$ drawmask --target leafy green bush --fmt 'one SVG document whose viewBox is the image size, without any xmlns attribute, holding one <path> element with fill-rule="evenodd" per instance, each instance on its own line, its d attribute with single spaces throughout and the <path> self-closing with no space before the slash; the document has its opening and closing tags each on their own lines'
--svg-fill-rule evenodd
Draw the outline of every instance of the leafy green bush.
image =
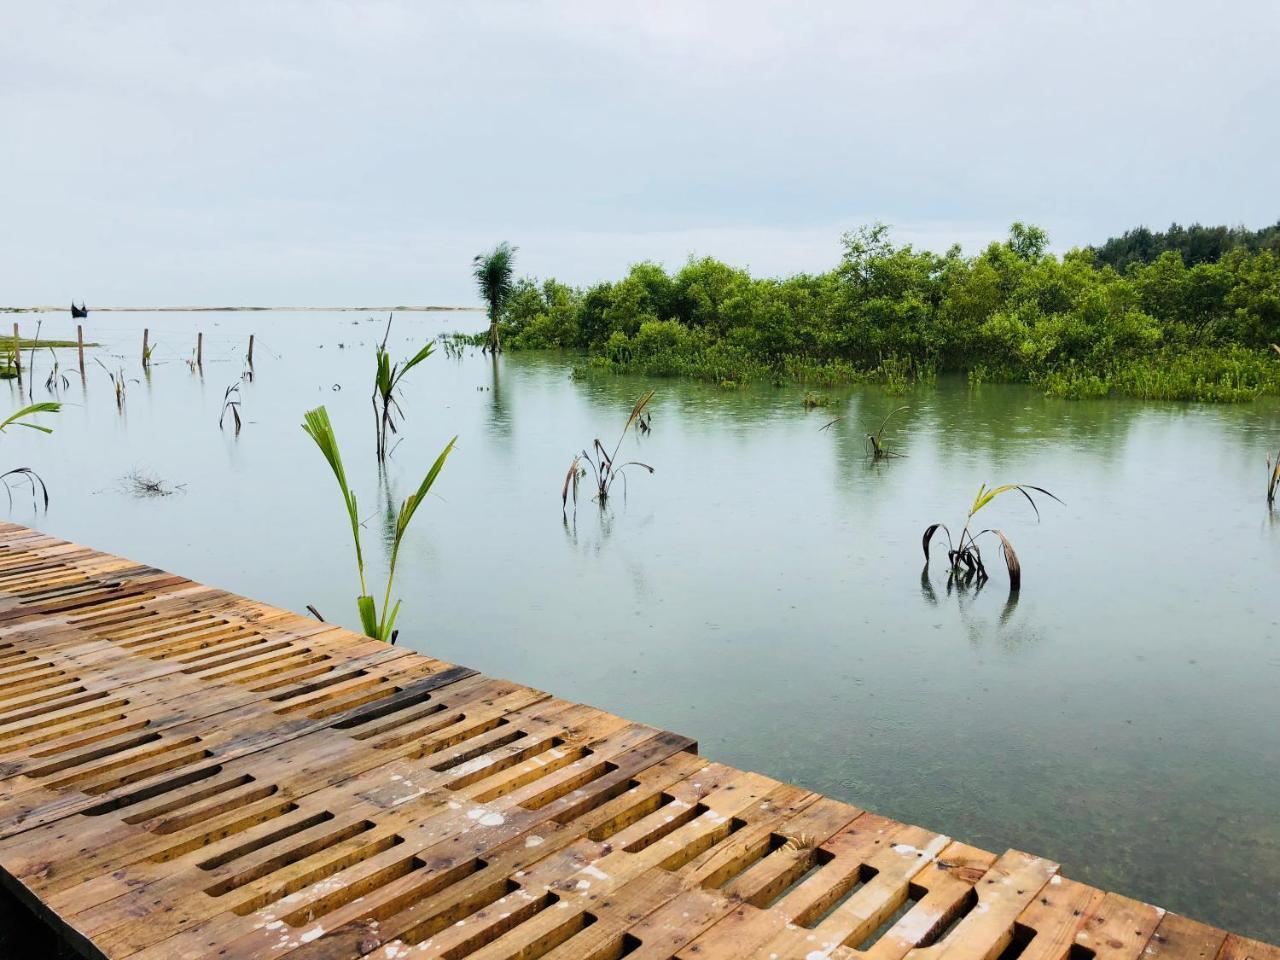
<svg viewBox="0 0 1280 960">
<path fill-rule="evenodd" d="M 894 393 L 934 380 L 939 372 L 968 372 L 971 382 L 1034 382 L 1056 397 L 1093 397 L 1116 393 L 1153 398 L 1237 401 L 1280 389 L 1268 344 L 1280 341 L 1280 258 L 1268 245 L 1245 238 L 1216 256 L 1184 264 L 1180 244 L 1194 242 L 1173 230 L 1164 253 L 1152 245 L 1150 258 L 1123 257 L 1124 273 L 1089 249 L 1049 255 L 1046 234 L 1036 227 L 1015 222 L 1007 238 L 968 258 L 956 247 L 941 255 L 894 244 L 882 224 L 865 227 L 844 236 L 840 265 L 822 274 L 760 279 L 711 258 L 692 259 L 674 275 L 651 263 L 636 264 L 623 279 L 577 290 L 551 280 L 517 282 L 501 317 L 503 338 L 512 348 L 572 347 L 587 350 L 591 369 L 698 378 L 720 383 L 795 380 L 824 386 L 873 379 Z"/>
</svg>

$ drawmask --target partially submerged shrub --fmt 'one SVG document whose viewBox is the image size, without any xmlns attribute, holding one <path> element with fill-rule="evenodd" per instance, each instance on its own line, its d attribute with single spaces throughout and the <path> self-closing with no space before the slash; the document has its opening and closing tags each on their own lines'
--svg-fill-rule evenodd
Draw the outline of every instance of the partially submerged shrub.
<svg viewBox="0 0 1280 960">
<path fill-rule="evenodd" d="M 896 415 L 908 409 L 905 405 L 892 410 L 884 417 L 875 431 L 866 433 L 866 442 L 868 453 L 874 460 L 879 460 L 903 456 L 887 448 L 885 441 L 885 430 L 890 420 Z"/>
<path fill-rule="evenodd" d="M 1060 501 L 1055 495 L 1041 487 L 1024 484 L 1006 484 L 989 489 L 983 483 L 968 513 L 958 543 L 952 541 L 950 531 L 944 524 L 936 523 L 926 528 L 922 541 L 927 566 L 930 558 L 929 547 L 934 534 L 941 528 L 947 535 L 950 576 L 963 578 L 966 582 L 975 578 L 981 584 L 989 578 L 977 542 L 983 535 L 990 533 L 999 540 L 1009 575 L 1011 592 L 1020 589 L 1021 569 L 1019 560 L 1010 541 L 1001 530 L 994 528 L 985 529 L 975 534 L 970 530 L 973 517 L 998 496 L 1015 490 L 1026 498 L 1039 518 L 1039 511 L 1030 490 Z"/>
<path fill-rule="evenodd" d="M 890 411 L 881 421 L 876 429 L 865 434 L 867 454 L 874 460 L 880 460 L 904 456 L 889 449 L 885 441 L 885 430 L 890 420 L 897 414 L 906 410 L 908 406 L 901 406 Z M 845 416 L 839 416 L 826 423 L 821 429 L 825 430 L 844 420 Z"/>
<path fill-rule="evenodd" d="M 410 358 L 394 365 L 390 360 L 387 346 L 393 315 L 388 320 L 382 343 L 376 346 L 376 365 L 375 384 L 372 399 L 376 420 L 376 448 L 379 462 L 385 462 L 388 452 L 388 434 L 397 432 L 396 417 L 404 417 L 396 396 L 402 378 L 414 367 L 433 354 L 434 344 L 429 342 Z"/>
<path fill-rule="evenodd" d="M 596 439 L 590 449 L 574 456 L 565 477 L 562 489 L 562 513 L 567 511 L 567 504 L 571 493 L 576 512 L 580 481 L 586 476 L 587 470 L 582 464 L 587 463 L 591 468 L 596 488 L 595 498 L 602 507 L 606 504 L 614 481 L 622 477 L 625 491 L 625 469 L 633 465 L 653 473 L 653 467 L 639 461 L 617 462 L 621 446 L 631 426 L 639 424 L 646 433 L 650 427 L 646 409 L 655 392 L 652 388 L 635 403 L 611 455 L 607 452 L 600 439 Z"/>
</svg>

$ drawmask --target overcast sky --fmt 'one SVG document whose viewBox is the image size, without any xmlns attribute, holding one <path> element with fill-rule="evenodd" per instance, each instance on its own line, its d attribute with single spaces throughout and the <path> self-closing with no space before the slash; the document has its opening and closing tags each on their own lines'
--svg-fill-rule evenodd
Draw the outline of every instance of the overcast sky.
<svg viewBox="0 0 1280 960">
<path fill-rule="evenodd" d="M 898 238 L 941 249 L 956 239 L 972 250 L 1020 218 L 1048 228 L 1056 250 L 1097 240 L 1138 224 L 1199 221 L 1262 225 L 1280 216 L 1280 3 L 1259 2 L 934 2 L 546 2 L 81 2 L 0 0 L 0 304 L 60 303 L 83 296 L 90 305 L 472 303 L 470 257 L 500 239 L 519 245 L 520 271 L 585 284 L 648 258 L 678 267 L 691 253 L 715 255 L 765 275 L 825 269 L 837 261 L 841 232 L 876 219 L 892 224 Z"/>
</svg>

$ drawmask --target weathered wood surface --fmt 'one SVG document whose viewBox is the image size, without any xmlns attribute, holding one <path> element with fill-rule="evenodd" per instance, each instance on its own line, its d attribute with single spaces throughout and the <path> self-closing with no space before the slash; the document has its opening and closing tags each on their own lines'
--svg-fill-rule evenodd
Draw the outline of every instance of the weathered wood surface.
<svg viewBox="0 0 1280 960">
<path fill-rule="evenodd" d="M 0 525 L 0 878 L 87 955 L 115 958 L 387 958 L 728 960 L 747 957 L 811 960 L 1280 960 L 1280 950 L 1060 877 L 1057 864 L 1013 850 L 999 856 L 766 777 L 706 761 L 688 739 L 402 649 L 14 525 Z"/>
</svg>

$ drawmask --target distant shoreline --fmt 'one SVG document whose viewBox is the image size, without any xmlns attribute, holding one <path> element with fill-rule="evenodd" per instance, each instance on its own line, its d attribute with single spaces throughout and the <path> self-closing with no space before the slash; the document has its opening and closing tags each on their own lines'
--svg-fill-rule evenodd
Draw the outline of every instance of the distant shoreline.
<svg viewBox="0 0 1280 960">
<path fill-rule="evenodd" d="M 105 312 L 483 312 L 483 307 L 447 306 L 401 306 L 187 306 L 165 307 L 95 307 L 90 309 L 90 313 Z M 69 313 L 69 306 L 30 306 L 26 307 L 0 307 L 0 313 Z"/>
</svg>

